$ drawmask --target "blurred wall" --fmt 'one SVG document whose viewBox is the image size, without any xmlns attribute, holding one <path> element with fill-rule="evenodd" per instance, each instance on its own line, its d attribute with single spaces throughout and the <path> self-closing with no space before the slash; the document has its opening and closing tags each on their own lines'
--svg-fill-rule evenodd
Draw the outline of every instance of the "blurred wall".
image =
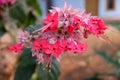
<svg viewBox="0 0 120 80">
<path fill-rule="evenodd" d="M 40 7 L 42 11 L 42 18 L 44 19 L 46 15 L 47 11 L 47 7 L 46 4 L 47 4 L 46 0 L 38 0 L 40 4 Z"/>
<path fill-rule="evenodd" d="M 64 1 L 66 1 L 66 2 L 68 5 L 72 5 L 73 8 L 78 8 L 85 9 L 85 0 L 57 0 L 53 0 L 53 5 L 59 7 L 63 8 L 62 7 L 64 6 Z"/>
<path fill-rule="evenodd" d="M 75 8 L 81 8 L 82 10 L 85 9 L 85 0 L 66 0 L 66 3 L 69 5 L 72 5 L 74 9 Z M 41 10 L 42 8 L 42 14 L 43 12 L 42 16 L 43 20 L 45 18 L 47 11 L 47 4 L 46 0 L 38 0 L 40 4 Z M 54 6 L 63 8 L 62 7 L 64 6 L 64 2 L 65 0 L 52 0 L 53 7 Z"/>
<path fill-rule="evenodd" d="M 99 0 L 99 10 L 98 8 L 99 12 L 99 16 L 102 17 L 109 17 L 120 16 L 120 0 L 115 0 L 115 9 L 113 10 L 107 10 L 106 4 L 107 6 L 107 0 Z"/>
<path fill-rule="evenodd" d="M 120 19 L 120 0 L 113 0 L 115 1 L 114 8 L 113 10 L 108 10 L 107 7 L 107 1 L 111 1 L 109 0 L 50 0 L 52 1 L 52 5 L 57 7 L 61 7 L 61 9 L 64 5 L 64 1 L 66 1 L 68 5 L 72 5 L 74 9 L 75 8 L 79 8 L 83 10 L 84 9 L 86 9 L 86 11 L 92 13 L 94 15 L 95 15 L 105 18 L 103 19 L 108 19 L 109 18 L 113 20 L 116 19 L 118 19 L 118 15 Z M 46 15 L 47 11 L 47 6 L 46 8 L 47 4 L 46 1 L 48 0 L 38 0 L 40 3 L 43 15 L 42 18 L 44 19 Z"/>
</svg>

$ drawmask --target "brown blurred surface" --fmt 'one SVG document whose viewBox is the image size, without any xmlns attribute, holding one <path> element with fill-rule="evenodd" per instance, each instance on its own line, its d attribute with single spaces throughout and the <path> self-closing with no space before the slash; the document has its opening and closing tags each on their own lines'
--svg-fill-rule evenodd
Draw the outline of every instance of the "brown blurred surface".
<svg viewBox="0 0 120 80">
<path fill-rule="evenodd" d="M 88 40 L 86 40 L 84 41 L 88 43 L 88 50 L 83 54 L 77 54 L 65 53 L 62 57 L 60 61 L 61 67 L 61 75 L 59 80 L 82 80 L 86 78 L 89 78 L 95 75 L 95 73 L 111 73 L 113 71 L 110 65 L 107 64 L 102 58 L 95 54 L 94 53 L 94 49 L 100 49 L 98 50 L 104 49 L 108 52 L 114 56 L 116 56 L 116 53 L 119 49 L 120 51 L 120 31 L 115 30 L 114 28 L 110 28 L 111 30 L 111 31 L 106 33 L 107 36 L 108 34 L 110 41 L 110 43 L 109 44 L 92 36 L 89 37 Z M 5 34 L 2 38 L 0 42 L 0 80 L 13 80 L 14 72 L 15 72 L 16 62 L 18 58 L 18 55 L 10 53 L 7 51 L 8 45 L 12 42 L 10 37 L 9 34 Z M 118 80 L 113 76 L 107 75 L 103 75 L 98 77 L 102 79 L 103 80 Z"/>
<path fill-rule="evenodd" d="M 8 51 L 8 47 L 10 44 L 11 42 L 12 44 L 12 40 L 9 34 L 7 33 L 5 34 L 4 35 L 4 36 L 0 38 L 0 80 L 13 80 L 13 78 L 15 70 L 16 63 L 18 56 L 17 54 L 9 53 Z"/>
</svg>

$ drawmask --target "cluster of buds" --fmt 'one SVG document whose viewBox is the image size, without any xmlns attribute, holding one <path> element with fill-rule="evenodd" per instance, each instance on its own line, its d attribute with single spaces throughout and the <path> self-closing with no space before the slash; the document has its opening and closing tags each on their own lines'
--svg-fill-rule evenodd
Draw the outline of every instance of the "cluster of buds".
<svg viewBox="0 0 120 80">
<path fill-rule="evenodd" d="M 3 6 L 7 4 L 13 5 L 15 2 L 15 0 L 0 0 L 0 6 Z"/>
<path fill-rule="evenodd" d="M 22 52 L 20 49 L 24 48 L 22 47 L 31 48 L 32 55 L 37 58 L 38 63 L 40 63 L 44 62 L 50 64 L 53 57 L 59 58 L 60 55 L 67 51 L 67 52 L 78 53 L 83 53 L 86 51 L 87 47 L 86 43 L 84 43 L 83 44 L 82 39 L 86 39 L 90 36 L 88 35 L 93 35 L 99 37 L 104 33 L 107 28 L 103 20 L 95 16 L 91 16 L 90 14 L 86 14 L 85 11 L 80 10 L 78 9 L 74 9 L 70 6 L 68 6 L 65 4 L 63 8 L 53 7 L 53 8 L 48 15 L 47 13 L 46 19 L 43 21 L 44 25 L 43 27 L 39 29 L 34 31 L 33 33 L 39 33 L 37 34 L 30 34 L 30 32 L 28 31 L 23 32 L 19 37 L 19 41 L 18 41 L 17 45 L 12 45 L 14 46 L 10 47 L 10 51 L 18 52 Z"/>
</svg>

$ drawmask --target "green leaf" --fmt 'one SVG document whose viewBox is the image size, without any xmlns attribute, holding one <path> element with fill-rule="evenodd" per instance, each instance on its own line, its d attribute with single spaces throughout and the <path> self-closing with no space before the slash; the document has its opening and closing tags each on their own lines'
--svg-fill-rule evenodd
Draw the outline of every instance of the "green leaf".
<svg viewBox="0 0 120 80">
<path fill-rule="evenodd" d="M 107 53 L 104 51 L 96 51 L 96 55 L 97 54 L 106 60 L 106 62 L 107 62 L 111 64 L 112 64 L 113 68 L 113 71 L 115 72 L 113 72 L 116 77 L 119 78 L 120 76 L 120 62 L 119 61 L 120 53 L 118 51 L 117 57 L 118 55 L 118 59 L 116 59 L 111 55 Z"/>
<path fill-rule="evenodd" d="M 0 37 L 4 35 L 6 32 L 5 28 L 4 27 L 0 27 Z"/>
<path fill-rule="evenodd" d="M 42 12 L 39 5 L 40 5 L 38 1 L 36 0 L 26 0 L 27 4 L 35 9 L 39 14 L 40 15 L 42 15 Z"/>
<path fill-rule="evenodd" d="M 35 24 L 36 18 L 31 11 L 30 11 L 27 16 L 25 23 L 25 27 L 27 27 L 31 24 Z"/>
<path fill-rule="evenodd" d="M 114 68 L 114 73 L 116 77 L 120 78 L 120 67 L 118 68 Z"/>
<path fill-rule="evenodd" d="M 116 23 L 112 23 L 111 26 L 119 30 L 120 30 L 120 24 Z"/>
<path fill-rule="evenodd" d="M 34 73 L 31 78 L 30 80 L 38 80 L 38 76 L 37 73 Z"/>
<path fill-rule="evenodd" d="M 120 51 L 118 51 L 117 54 L 119 66 L 120 66 Z"/>
<path fill-rule="evenodd" d="M 120 58 L 120 51 L 118 51 L 117 54 L 118 58 Z"/>
<path fill-rule="evenodd" d="M 48 69 L 44 70 L 43 69 L 43 65 L 41 64 L 37 66 L 38 74 L 38 76 L 39 80 L 58 80 L 60 73 L 60 66 L 56 59 L 53 59 L 52 64 L 51 71 L 50 73 Z"/>
<path fill-rule="evenodd" d="M 25 29 L 25 30 L 30 32 L 31 34 L 36 30 L 40 29 L 42 26 L 43 25 L 31 25 L 29 26 Z"/>
<path fill-rule="evenodd" d="M 96 73 L 95 75 L 89 78 L 83 79 L 86 80 L 101 80 Z"/>
<path fill-rule="evenodd" d="M 25 19 L 26 19 L 26 15 L 24 5 L 23 4 L 19 2 L 18 5 L 17 5 L 10 10 L 10 16 L 14 19 L 18 20 L 20 23 L 24 23 Z"/>
<path fill-rule="evenodd" d="M 17 22 L 18 26 L 22 27 L 21 26 L 23 27 L 21 28 L 26 28 L 27 26 L 31 24 L 35 24 L 35 23 L 38 19 L 39 17 L 40 19 L 41 14 L 41 10 L 38 2 L 36 1 L 38 0 L 18 0 L 16 3 L 16 5 L 10 9 L 10 16 L 11 18 L 16 20 L 18 23 Z M 33 12 L 38 12 L 36 14 Z M 38 14 L 37 16 L 35 15 Z"/>
<path fill-rule="evenodd" d="M 35 70 L 35 65 L 31 66 L 25 66 L 27 67 L 19 66 L 17 67 L 14 80 L 30 80 L 31 77 Z"/>
<path fill-rule="evenodd" d="M 35 71 L 36 66 L 36 62 L 34 58 L 32 57 L 30 49 L 27 49 L 25 48 L 23 53 L 22 54 L 19 59 L 17 68 L 16 69 L 14 80 L 30 80 L 30 79 L 32 75 Z"/>
<path fill-rule="evenodd" d="M 97 54 L 103 58 L 105 61 L 106 59 L 106 63 L 107 62 L 113 65 L 113 66 L 117 66 L 118 64 L 117 60 L 110 54 L 109 54 L 104 51 L 96 51 L 96 55 Z"/>
</svg>

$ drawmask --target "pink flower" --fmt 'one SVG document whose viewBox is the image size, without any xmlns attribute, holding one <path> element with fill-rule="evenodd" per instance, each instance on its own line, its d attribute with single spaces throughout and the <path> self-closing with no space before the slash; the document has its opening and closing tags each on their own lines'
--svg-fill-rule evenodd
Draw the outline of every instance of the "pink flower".
<svg viewBox="0 0 120 80">
<path fill-rule="evenodd" d="M 78 45 L 74 43 L 76 42 L 71 42 L 68 44 L 68 48 L 70 52 L 76 53 L 77 52 L 76 49 L 77 51 L 77 46 L 75 45 Z"/>
<path fill-rule="evenodd" d="M 44 45 L 46 47 L 42 49 L 44 50 L 43 51 L 46 53 L 44 54 L 52 54 L 52 52 L 53 44 L 48 44 Z"/>
<path fill-rule="evenodd" d="M 41 39 L 43 40 L 36 40 L 35 39 L 33 48 L 37 50 L 43 50 L 41 49 L 45 48 L 46 44 L 47 46 L 46 39 Z"/>
<path fill-rule="evenodd" d="M 71 33 L 72 33 L 79 29 L 78 26 L 80 25 L 76 24 L 72 24 L 74 25 L 69 25 L 68 28 L 68 32 Z"/>
<path fill-rule="evenodd" d="M 30 48 L 33 44 L 32 39 L 36 38 L 34 37 L 36 36 L 31 36 L 29 32 L 28 31 L 22 32 L 24 31 L 20 31 L 19 34 L 18 39 L 20 40 L 17 42 L 23 46 L 26 46 L 26 48 Z"/>
<path fill-rule="evenodd" d="M 37 40 L 33 42 L 35 43 L 34 44 L 33 48 L 36 50 L 37 50 L 41 49 L 42 43 L 41 45 L 41 41 Z"/>
<path fill-rule="evenodd" d="M 86 51 L 87 47 L 87 45 L 79 42 L 71 42 L 68 47 L 70 49 L 68 50 L 74 53 L 81 53 Z"/>
<path fill-rule="evenodd" d="M 51 50 L 53 54 L 53 56 L 58 57 L 59 57 L 60 54 L 62 54 L 63 50 L 61 47 L 61 45 L 59 41 L 56 41 L 55 45 L 54 43 L 52 49 L 53 50 Z"/>
<path fill-rule="evenodd" d="M 86 51 L 87 49 L 87 45 L 82 43 L 78 43 L 77 48 L 79 53 L 82 53 Z"/>
<path fill-rule="evenodd" d="M 44 20 L 44 23 L 47 25 L 51 24 L 48 28 L 47 30 L 58 30 L 57 25 L 58 25 L 58 13 L 56 12 L 55 14 L 52 15 L 52 14 L 47 14 L 47 19 Z M 52 23 L 52 24 L 51 23 Z"/>
<path fill-rule="evenodd" d="M 56 57 L 58 57 L 61 53 L 62 51 L 60 47 L 60 43 L 58 41 L 54 44 L 48 44 L 47 43 L 46 48 L 45 47 L 43 51 L 47 54 L 50 54 Z"/>
<path fill-rule="evenodd" d="M 104 32 L 107 28 L 103 20 L 96 17 L 92 17 L 92 19 L 91 17 L 88 23 L 88 27 L 90 32 L 97 36 L 99 36 L 99 35 L 104 33 Z"/>
<path fill-rule="evenodd" d="M 0 0 L 0 5 L 3 5 L 8 4 L 13 5 L 15 2 L 15 0 Z"/>
<path fill-rule="evenodd" d="M 34 48 L 36 50 L 42 50 L 45 54 L 49 54 L 54 56 L 57 57 L 62 53 L 63 49 L 62 50 L 61 45 L 59 41 L 57 41 L 53 44 L 47 43 L 47 40 L 46 39 L 42 39 L 40 42 L 40 40 L 36 40 L 34 43 L 33 49 Z"/>
<path fill-rule="evenodd" d="M 8 0 L 8 1 L 12 6 L 15 2 L 15 0 Z"/>
<path fill-rule="evenodd" d="M 67 51 L 68 49 L 68 44 L 66 40 L 63 40 L 61 43 L 61 48 L 65 50 L 63 51 Z"/>
<path fill-rule="evenodd" d="M 13 45 L 9 47 L 9 51 L 12 52 L 22 53 L 23 52 L 22 49 L 23 48 L 20 44 L 17 44 Z"/>
<path fill-rule="evenodd" d="M 73 33 L 74 30 L 74 26 L 73 25 L 69 25 L 68 27 L 68 31 L 69 33 Z"/>
<path fill-rule="evenodd" d="M 86 38 L 87 39 L 91 33 L 89 30 L 85 30 L 84 28 L 84 35 L 83 33 L 84 38 Z"/>
<path fill-rule="evenodd" d="M 19 47 L 22 45 L 22 46 L 31 48 L 32 54 L 33 57 L 34 55 L 37 59 L 37 60 L 39 63 L 44 62 L 48 64 L 50 64 L 52 60 L 53 57 L 59 58 L 59 57 L 63 52 L 68 51 L 74 53 L 82 53 L 86 51 L 87 47 L 88 46 L 84 43 L 81 43 L 82 39 L 86 39 L 90 36 L 88 35 L 94 35 L 100 37 L 101 34 L 105 34 L 104 33 L 107 28 L 103 20 L 98 18 L 98 17 L 91 16 L 90 14 L 86 14 L 85 11 L 82 11 L 78 9 L 74 9 L 70 6 L 68 6 L 65 4 L 63 8 L 58 8 L 54 7 L 51 11 L 50 9 L 50 14 L 47 14 L 46 16 L 47 18 L 42 22 L 46 25 L 43 25 L 43 27 L 34 31 L 33 30 L 33 34 L 28 32 L 22 33 L 24 34 L 19 37 L 19 42 L 21 45 L 17 46 L 19 45 L 12 46 L 10 47 L 10 51 L 18 52 L 22 52 L 21 49 L 23 47 Z M 34 34 L 35 33 L 37 34 Z"/>
<path fill-rule="evenodd" d="M 79 17 L 75 16 L 74 17 L 73 16 L 75 25 L 79 26 L 79 25 L 84 27 L 87 26 L 87 25 L 83 19 Z"/>
</svg>

